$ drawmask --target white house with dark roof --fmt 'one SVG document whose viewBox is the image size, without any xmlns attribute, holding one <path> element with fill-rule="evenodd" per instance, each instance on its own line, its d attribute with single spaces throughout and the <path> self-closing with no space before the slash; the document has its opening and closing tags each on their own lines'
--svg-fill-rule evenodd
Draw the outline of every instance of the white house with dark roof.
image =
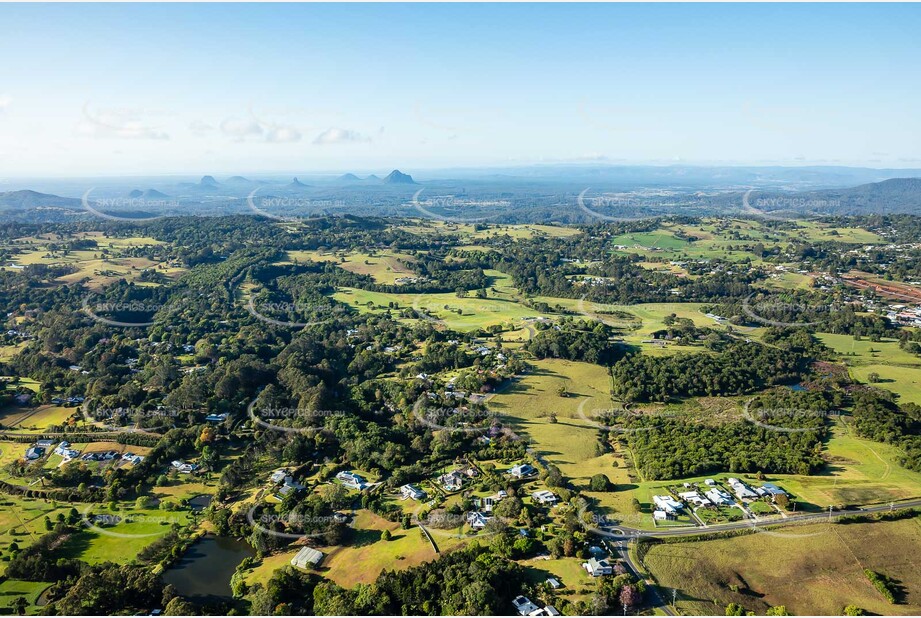
<svg viewBox="0 0 921 618">
<path fill-rule="evenodd" d="M 537 470 L 529 464 L 524 463 L 514 466 L 509 469 L 509 474 L 516 478 L 523 478 L 531 476 L 537 474 Z"/>
<path fill-rule="evenodd" d="M 681 502 L 670 496 L 658 495 L 653 495 L 653 502 L 658 508 L 658 510 L 662 510 L 668 513 L 675 513 L 684 509 L 683 505 Z"/>
<path fill-rule="evenodd" d="M 414 485 L 410 484 L 406 484 L 400 487 L 401 495 L 404 499 L 423 500 L 427 497 L 426 492 Z"/>
<path fill-rule="evenodd" d="M 596 577 L 605 575 L 609 575 L 613 573 L 613 568 L 609 562 L 605 559 L 598 559 L 593 557 L 582 564 L 583 568 L 593 577 Z"/>
<path fill-rule="evenodd" d="M 367 485 L 367 481 L 362 477 L 352 471 L 343 471 L 336 474 L 336 479 L 345 486 L 352 489 L 363 490 Z"/>
<path fill-rule="evenodd" d="M 541 609 L 526 597 L 520 595 L 511 601 L 519 616 L 524 616 L 533 615 L 532 612 L 538 611 Z"/>
</svg>

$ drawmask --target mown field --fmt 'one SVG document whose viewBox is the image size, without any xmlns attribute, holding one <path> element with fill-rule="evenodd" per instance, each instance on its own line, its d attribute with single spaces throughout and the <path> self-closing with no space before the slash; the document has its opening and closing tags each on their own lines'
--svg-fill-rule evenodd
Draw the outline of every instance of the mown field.
<svg viewBox="0 0 921 618">
<path fill-rule="evenodd" d="M 761 615 L 771 606 L 784 605 L 792 615 L 841 615 L 844 606 L 854 604 L 873 614 L 890 615 L 916 615 L 921 613 L 921 571 L 917 549 L 921 544 L 921 519 L 915 518 L 892 522 L 805 525 L 724 539 L 657 544 L 646 554 L 645 565 L 663 587 L 678 589 L 677 607 L 682 615 L 722 614 L 727 603 L 737 603 Z M 889 605 L 863 574 L 863 569 L 870 569 L 897 580 L 904 589 L 900 604 Z"/>
<path fill-rule="evenodd" d="M 889 338 L 875 343 L 867 339 L 857 340 L 848 335 L 818 334 L 818 338 L 840 355 L 841 361 L 847 366 L 852 377 L 860 382 L 870 383 L 870 374 L 877 373 L 880 380 L 873 385 L 893 392 L 899 395 L 899 402 L 921 403 L 921 358 L 901 349 L 897 341 Z"/>
<path fill-rule="evenodd" d="M 89 289 L 98 290 L 121 279 L 135 281 L 144 270 L 151 269 L 171 278 L 179 276 L 185 270 L 162 262 L 158 262 L 142 257 L 134 257 L 125 253 L 125 249 L 164 244 L 150 237 L 108 238 L 97 232 L 74 234 L 72 238 L 88 238 L 96 241 L 98 246 L 92 249 L 62 250 L 50 246 L 62 240 L 51 234 L 34 237 L 19 238 L 5 248 L 19 252 L 13 258 L 14 265 L 22 267 L 35 264 L 72 266 L 76 272 L 59 277 L 55 281 L 61 284 L 75 284 L 87 278 Z"/>
<path fill-rule="evenodd" d="M 560 360 L 548 359 L 534 362 L 535 369 L 489 398 L 489 408 L 500 414 L 515 432 L 531 442 L 537 455 L 546 461 L 555 464 L 577 487 L 587 486 L 589 478 L 596 473 L 613 474 L 613 454 L 600 454 L 597 450 L 598 426 L 591 421 L 593 410 L 610 409 L 610 378 L 605 368 L 591 364 Z M 566 397 L 560 397 L 559 390 L 562 386 L 566 391 Z M 552 422 L 551 413 L 556 414 L 556 422 Z"/>
<path fill-rule="evenodd" d="M 25 609 L 26 615 L 41 615 L 41 608 L 36 605 L 41 594 L 52 584 L 45 582 L 30 582 L 19 580 L 5 580 L 0 583 L 0 613 L 11 614 L 17 614 L 14 603 L 20 598 L 24 598 L 28 604 Z"/>
<path fill-rule="evenodd" d="M 298 262 L 302 263 L 308 261 L 334 263 L 341 268 L 357 274 L 370 275 L 377 283 L 386 284 L 395 284 L 398 278 L 415 276 L 411 266 L 415 259 L 410 255 L 387 251 L 377 252 L 373 254 L 353 251 L 315 251 L 293 250 L 287 252 L 287 262 L 291 263 Z"/>
</svg>

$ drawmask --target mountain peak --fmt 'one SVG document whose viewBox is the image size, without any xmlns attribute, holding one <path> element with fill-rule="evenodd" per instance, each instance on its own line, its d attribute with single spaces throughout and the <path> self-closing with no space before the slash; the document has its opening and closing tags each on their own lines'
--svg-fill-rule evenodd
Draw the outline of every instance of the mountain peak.
<svg viewBox="0 0 921 618">
<path fill-rule="evenodd" d="M 389 175 L 384 178 L 383 182 L 390 184 L 418 184 L 413 179 L 411 175 L 405 174 L 397 170 L 393 170 Z"/>
</svg>

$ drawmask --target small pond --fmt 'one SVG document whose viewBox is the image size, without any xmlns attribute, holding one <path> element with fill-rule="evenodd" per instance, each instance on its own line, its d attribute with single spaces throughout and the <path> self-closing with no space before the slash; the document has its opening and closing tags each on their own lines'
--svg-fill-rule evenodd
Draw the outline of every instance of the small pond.
<svg viewBox="0 0 921 618">
<path fill-rule="evenodd" d="M 236 568 L 244 559 L 256 555 L 251 546 L 242 540 L 213 536 L 206 536 L 191 546 L 181 560 L 162 574 L 164 581 L 176 588 L 181 595 L 192 598 L 230 598 L 232 594 L 230 582 Z"/>
</svg>

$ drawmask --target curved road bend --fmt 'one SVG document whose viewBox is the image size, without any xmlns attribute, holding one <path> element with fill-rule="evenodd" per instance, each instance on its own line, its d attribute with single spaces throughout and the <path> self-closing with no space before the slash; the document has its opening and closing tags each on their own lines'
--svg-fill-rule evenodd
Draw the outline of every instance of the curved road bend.
<svg viewBox="0 0 921 618">
<path fill-rule="evenodd" d="M 644 537 L 688 537 L 699 536 L 726 531 L 789 525 L 798 523 L 828 519 L 829 514 L 825 512 L 789 516 L 783 519 L 759 525 L 753 521 L 735 522 L 710 526 L 703 528 L 649 531 L 620 526 L 612 526 L 613 529 L 621 531 L 620 535 L 608 532 L 617 554 L 638 579 L 643 571 L 631 559 L 629 549 L 629 541 Z M 903 502 L 831 512 L 833 517 L 852 515 L 869 514 L 905 508 L 921 507 L 921 500 Z M 670 604 L 666 603 L 662 597 L 657 586 L 653 585 L 648 588 L 654 597 L 652 606 L 660 609 L 667 615 L 676 615 Z"/>
</svg>

